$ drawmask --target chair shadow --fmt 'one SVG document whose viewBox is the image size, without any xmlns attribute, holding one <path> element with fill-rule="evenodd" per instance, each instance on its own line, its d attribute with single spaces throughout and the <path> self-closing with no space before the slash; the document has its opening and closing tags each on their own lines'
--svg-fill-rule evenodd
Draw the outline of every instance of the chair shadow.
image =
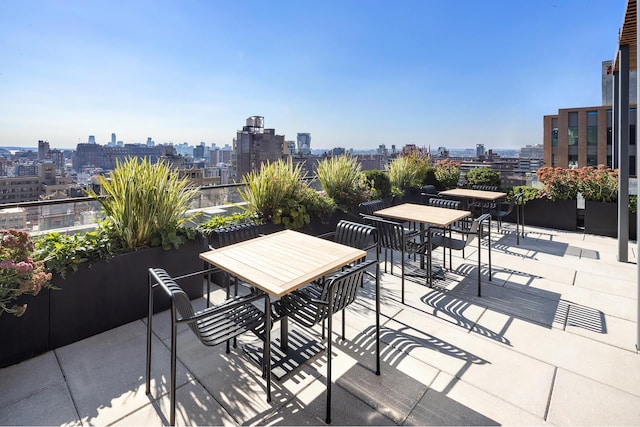
<svg viewBox="0 0 640 427">
<path fill-rule="evenodd" d="M 452 317 L 458 316 L 462 314 L 459 308 L 454 311 L 447 307 L 455 307 L 451 300 L 458 298 L 466 303 L 485 307 L 489 309 L 512 317 L 516 319 L 538 324 L 551 328 L 555 324 L 563 329 L 569 326 L 576 327 L 599 333 L 606 333 L 607 329 L 604 313 L 598 309 L 573 302 L 562 298 L 559 293 L 532 287 L 534 280 L 542 277 L 533 274 L 521 272 L 511 269 L 502 269 L 498 270 L 518 277 L 516 281 L 509 281 L 502 285 L 491 285 L 488 281 L 488 266 L 481 267 L 482 281 L 482 297 L 477 297 L 477 266 L 473 264 L 463 263 L 456 268 L 453 273 L 462 280 L 450 279 L 446 288 L 448 297 L 440 303 L 435 296 L 432 300 L 427 299 L 424 303 L 438 304 L 438 308 L 449 311 Z M 462 318 L 462 326 L 469 326 Z M 487 331 L 478 330 L 482 335 Z M 503 336 L 501 331 L 496 337 Z M 493 336 L 490 332 L 489 337 Z"/>
</svg>

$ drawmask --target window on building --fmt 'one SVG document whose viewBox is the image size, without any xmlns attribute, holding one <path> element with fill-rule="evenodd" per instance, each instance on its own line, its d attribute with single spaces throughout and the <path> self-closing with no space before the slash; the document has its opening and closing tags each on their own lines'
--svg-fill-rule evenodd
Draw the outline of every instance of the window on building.
<svg viewBox="0 0 640 427">
<path fill-rule="evenodd" d="M 552 147 L 557 147 L 558 143 L 558 119 L 553 117 L 552 122 L 551 139 L 551 143 Z"/>
<path fill-rule="evenodd" d="M 587 145 L 597 145 L 598 129 L 597 125 L 598 117 L 598 111 L 587 111 Z"/>
<path fill-rule="evenodd" d="M 630 109 L 630 113 L 629 122 L 630 126 L 629 141 L 630 145 L 635 145 L 636 143 L 636 110 L 637 109 L 634 108 Z"/>
<path fill-rule="evenodd" d="M 578 144 L 578 112 L 569 112 L 568 117 L 568 145 L 570 146 Z"/>
</svg>

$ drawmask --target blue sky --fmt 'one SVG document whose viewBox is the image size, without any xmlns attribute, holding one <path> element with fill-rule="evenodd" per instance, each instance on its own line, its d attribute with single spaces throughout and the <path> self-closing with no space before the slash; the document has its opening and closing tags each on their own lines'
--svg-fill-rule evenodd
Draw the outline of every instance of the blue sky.
<svg viewBox="0 0 640 427">
<path fill-rule="evenodd" d="M 126 143 L 145 142 L 150 135 L 156 143 L 229 144 L 250 115 L 264 115 L 266 126 L 294 141 L 297 132 L 311 132 L 313 148 L 347 147 L 357 149 L 413 143 L 420 146 L 466 148 L 482 142 L 486 148 L 507 148 L 542 143 L 543 115 L 556 113 L 559 108 L 601 105 L 601 61 L 613 58 L 626 6 L 626 0 L 467 0 L 213 1 L 96 1 L 48 1 L 4 0 L 0 2 L 0 145 L 34 146 L 43 138 L 56 148 L 73 147 L 94 134 L 98 143 L 106 143 L 113 132 Z"/>
</svg>

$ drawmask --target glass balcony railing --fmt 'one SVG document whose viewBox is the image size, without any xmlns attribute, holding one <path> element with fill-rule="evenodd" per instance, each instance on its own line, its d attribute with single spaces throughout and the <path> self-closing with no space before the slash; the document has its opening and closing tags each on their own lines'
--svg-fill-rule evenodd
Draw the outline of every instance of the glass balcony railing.
<svg viewBox="0 0 640 427">
<path fill-rule="evenodd" d="M 86 231 L 94 229 L 97 221 L 101 220 L 104 216 L 99 202 L 89 197 L 80 197 L 54 200 L 23 202 L 7 204 L 0 204 L 0 228 L 14 228 L 27 231 L 35 235 L 55 231 L 72 233 Z M 243 203 L 240 193 L 243 184 L 229 184 L 227 185 L 205 186 L 199 188 L 196 197 L 192 200 L 190 213 L 196 211 L 202 212 L 200 219 L 204 221 L 212 216 L 229 214 L 239 211 L 238 204 Z M 307 184 L 316 190 L 321 190 L 319 182 L 313 178 L 306 178 Z"/>
<path fill-rule="evenodd" d="M 7 204 L 0 204 L 0 228 L 13 228 L 25 230 L 33 234 L 55 231 L 70 232 L 79 232 L 94 229 L 97 221 L 104 218 L 99 202 L 89 197 L 82 197 L 54 200 L 26 202 Z M 238 209 L 235 205 L 243 203 L 239 191 L 243 184 L 218 185 L 217 186 L 201 187 L 191 203 L 191 211 L 202 211 L 205 219 L 215 215 L 229 213 Z"/>
</svg>

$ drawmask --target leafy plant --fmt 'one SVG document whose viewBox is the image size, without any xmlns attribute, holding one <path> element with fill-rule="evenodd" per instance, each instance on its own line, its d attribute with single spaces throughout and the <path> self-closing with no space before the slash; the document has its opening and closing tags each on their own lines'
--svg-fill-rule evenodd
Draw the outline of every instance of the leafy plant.
<svg viewBox="0 0 640 427">
<path fill-rule="evenodd" d="M 418 151 L 411 151 L 409 154 L 400 156 L 393 160 L 387 167 L 387 171 L 392 185 L 403 191 L 410 188 L 419 188 L 425 183 L 426 175 L 431 163 L 431 157 L 427 155 L 422 154 Z"/>
<path fill-rule="evenodd" d="M 371 199 L 381 199 L 386 198 L 391 196 L 391 191 L 392 185 L 389 176 L 386 172 L 379 170 L 368 170 L 364 171 L 364 175 L 371 186 L 370 190 L 371 192 Z"/>
<path fill-rule="evenodd" d="M 441 185 L 440 184 L 436 177 L 435 171 L 435 167 L 433 166 L 428 166 L 425 170 L 425 174 L 423 182 L 423 185 L 432 185 L 436 187 L 436 188 Z"/>
<path fill-rule="evenodd" d="M 541 167 L 536 173 L 538 180 L 544 184 L 544 187 L 540 194 L 543 198 L 547 198 L 554 201 L 559 200 L 571 200 L 576 199 L 579 188 L 578 186 L 579 176 L 577 170 L 568 168 Z"/>
<path fill-rule="evenodd" d="M 42 288 L 52 288 L 50 283 L 51 273 L 47 272 L 43 261 L 35 261 L 32 257 L 34 249 L 34 244 L 29 234 L 24 231 L 13 229 L 0 229 L 0 315 L 4 312 L 18 316 L 24 315 L 28 304 L 18 305 L 12 304 L 18 297 L 24 294 L 37 295 Z"/>
<path fill-rule="evenodd" d="M 476 168 L 472 169 L 465 174 L 465 178 L 467 185 L 471 186 L 476 185 L 485 185 L 500 186 L 500 175 L 498 172 L 486 167 Z"/>
<path fill-rule="evenodd" d="M 361 167 L 356 158 L 348 155 L 342 155 L 323 159 L 317 166 L 317 177 L 327 195 L 333 199 L 338 207 L 346 212 L 355 211 L 357 207 L 360 203 L 369 199 L 369 187 L 366 177 L 361 171 Z"/>
<path fill-rule="evenodd" d="M 207 234 L 213 231 L 214 229 L 227 226 L 239 224 L 249 221 L 251 218 L 250 212 L 245 211 L 228 215 L 216 215 L 204 222 L 198 225 L 198 230 L 203 234 Z"/>
<path fill-rule="evenodd" d="M 107 259 L 119 253 L 125 252 L 124 247 L 111 237 L 106 224 L 101 223 L 96 230 L 84 233 L 78 233 L 69 235 L 56 232 L 47 233 L 35 239 L 35 247 L 34 258 L 44 261 L 48 270 L 57 272 L 60 276 L 64 278 L 68 269 L 76 271 L 81 263 L 91 263 L 103 259 Z"/>
<path fill-rule="evenodd" d="M 608 203 L 617 201 L 618 191 L 618 170 L 612 170 L 601 164 L 597 168 L 589 167 L 585 167 L 578 169 L 578 188 L 585 200 L 596 201 Z"/>
<path fill-rule="evenodd" d="M 288 228 L 298 228 L 310 222 L 310 217 L 302 201 L 301 192 L 306 185 L 302 180 L 301 165 L 293 165 L 292 161 L 279 160 L 275 162 L 267 162 L 261 165 L 260 170 L 248 173 L 243 178 L 244 187 L 240 191 L 240 195 L 246 204 L 245 210 L 260 220 L 277 224 L 283 224 Z"/>
<path fill-rule="evenodd" d="M 327 221 L 334 213 L 337 208 L 337 206 L 334 200 L 326 195 L 320 193 L 308 187 L 303 187 L 300 191 L 301 200 L 311 218 L 316 218 L 322 222 Z"/>
<path fill-rule="evenodd" d="M 510 189 L 508 193 L 508 197 L 511 198 L 516 194 L 520 193 L 524 194 L 519 204 L 525 204 L 530 201 L 539 198 L 540 192 L 537 188 L 529 186 L 516 186 Z"/>
<path fill-rule="evenodd" d="M 630 195 L 629 198 L 629 212 L 632 213 L 637 213 L 637 195 Z"/>
<path fill-rule="evenodd" d="M 183 222 L 192 219 L 184 217 L 190 205 L 190 201 L 197 192 L 196 188 L 190 188 L 187 178 L 180 179 L 177 172 L 161 161 L 153 165 L 149 159 L 131 158 L 122 162 L 117 161 L 116 168 L 110 173 L 110 180 L 100 176 L 100 184 L 106 197 L 102 198 L 92 190 L 87 193 L 99 201 L 106 214 L 107 229 L 113 238 L 119 240 L 124 248 L 134 250 L 145 247 L 161 246 L 168 250 L 172 245 L 176 248 L 194 236 L 194 232 L 182 227 Z"/>
<path fill-rule="evenodd" d="M 435 166 L 435 175 L 437 179 L 440 183 L 445 189 L 454 188 L 457 186 L 460 176 L 460 162 L 453 161 L 449 159 L 444 159 L 438 161 Z"/>
</svg>

